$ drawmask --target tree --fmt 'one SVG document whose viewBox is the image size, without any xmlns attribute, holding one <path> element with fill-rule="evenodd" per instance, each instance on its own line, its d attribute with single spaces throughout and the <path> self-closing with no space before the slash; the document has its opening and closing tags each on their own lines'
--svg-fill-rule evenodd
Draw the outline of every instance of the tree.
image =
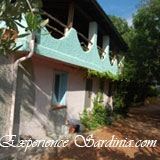
<svg viewBox="0 0 160 160">
<path fill-rule="evenodd" d="M 152 82 L 154 80 L 159 80 L 160 82 L 160 77 L 157 73 L 159 72 L 160 64 L 160 5 L 159 0 L 143 0 L 138 11 L 138 14 L 134 16 L 133 22 L 136 34 L 134 38 L 133 39 L 131 48 L 134 56 L 137 63 L 136 65 L 138 66 L 139 70 L 137 70 L 138 74 L 137 73 L 138 77 L 137 78 L 143 82 L 148 83 Z"/>
<path fill-rule="evenodd" d="M 2 0 L 0 3 L 0 9 L 1 7 L 0 14 L 0 23 L 5 23 L 6 27 L 7 28 L 0 29 L 0 54 L 1 54 L 5 56 L 9 55 L 9 54 L 14 52 L 20 48 L 22 46 L 16 46 L 15 38 L 20 38 L 26 36 L 33 33 L 37 30 L 37 31 L 44 27 L 48 22 L 48 18 L 47 20 L 43 20 L 38 17 L 39 13 L 40 14 L 39 10 L 42 6 L 42 4 L 41 0 L 16 0 Z M 18 34 L 18 26 L 24 28 L 27 32 L 26 34 L 22 35 L 18 35 L 17 37 L 13 36 L 16 31 Z M 22 17 L 24 15 L 26 21 L 28 26 L 23 26 L 21 25 Z M 8 36 L 5 38 L 6 32 L 7 34 L 7 29 L 10 31 Z M 36 11 L 33 10 L 36 9 Z"/>
<path fill-rule="evenodd" d="M 125 112 L 130 105 L 134 103 L 141 102 L 148 96 L 154 96 L 158 93 L 154 87 L 151 87 L 153 81 L 156 80 L 160 81 L 160 76 L 159 72 L 160 66 L 160 5 L 159 0 L 142 0 L 140 4 L 136 15 L 133 16 L 133 27 L 128 28 L 125 20 L 118 18 L 112 17 L 114 23 L 118 30 L 121 34 L 128 44 L 129 48 L 128 52 L 125 55 L 125 61 L 123 71 L 120 77 L 120 81 L 116 81 L 116 94 L 114 99 L 115 107 L 118 112 Z"/>
<path fill-rule="evenodd" d="M 128 45 L 130 45 L 130 38 L 131 38 L 134 31 L 133 27 L 128 25 L 127 21 L 126 20 L 126 19 L 119 17 L 117 17 L 113 15 L 109 15 L 110 18 L 117 30 Z"/>
</svg>

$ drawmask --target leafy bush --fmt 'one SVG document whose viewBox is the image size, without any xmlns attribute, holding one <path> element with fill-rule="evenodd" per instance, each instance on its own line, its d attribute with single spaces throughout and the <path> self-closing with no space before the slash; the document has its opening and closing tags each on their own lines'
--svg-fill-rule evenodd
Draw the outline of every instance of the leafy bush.
<svg viewBox="0 0 160 160">
<path fill-rule="evenodd" d="M 125 106 L 124 100 L 122 96 L 117 95 L 117 97 L 116 95 L 113 99 L 114 108 L 114 112 L 118 114 L 123 114 Z"/>
<path fill-rule="evenodd" d="M 160 96 L 160 89 L 158 89 L 154 86 L 150 86 L 148 90 L 148 95 L 146 96 L 151 97 L 153 97 Z"/>
<path fill-rule="evenodd" d="M 114 111 L 115 113 L 120 114 L 124 116 L 126 116 L 128 111 L 129 111 L 129 107 L 134 106 L 136 106 L 143 105 L 146 98 L 149 97 L 156 97 L 160 96 L 160 90 L 158 89 L 154 86 L 152 86 L 147 83 L 142 83 L 128 82 L 125 81 L 125 83 L 123 82 L 119 82 L 115 83 L 115 86 L 116 90 L 113 97 Z"/>
<path fill-rule="evenodd" d="M 89 69 L 88 70 L 88 76 L 91 77 L 96 77 L 109 79 L 113 81 L 118 81 L 119 80 L 119 76 L 117 75 L 115 75 L 109 71 L 104 72 L 100 72 Z"/>
<path fill-rule="evenodd" d="M 83 125 L 87 128 L 91 130 L 93 130 L 101 127 L 102 126 L 106 126 L 111 125 L 112 122 L 111 117 L 112 116 L 113 116 L 112 110 L 111 112 L 108 108 L 109 107 L 104 106 L 103 103 L 103 97 L 102 93 L 99 92 L 94 100 L 94 106 L 92 110 L 93 111 L 87 111 L 85 108 L 84 110 L 81 116 L 80 115 L 80 120 Z"/>
</svg>

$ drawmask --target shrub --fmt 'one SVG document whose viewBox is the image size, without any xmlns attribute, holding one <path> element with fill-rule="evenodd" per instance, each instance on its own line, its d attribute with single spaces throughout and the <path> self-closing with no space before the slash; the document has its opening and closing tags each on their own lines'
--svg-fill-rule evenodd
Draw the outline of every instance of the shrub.
<svg viewBox="0 0 160 160">
<path fill-rule="evenodd" d="M 150 86 L 148 90 L 147 98 L 148 97 L 156 97 L 160 96 L 160 89 L 158 89 L 154 86 Z"/>
<path fill-rule="evenodd" d="M 125 109 L 125 105 L 123 97 L 122 97 L 118 95 L 116 95 L 113 99 L 114 108 L 114 112 L 118 114 L 123 114 Z"/>
<path fill-rule="evenodd" d="M 111 117 L 112 116 L 113 116 L 112 110 L 111 112 L 108 108 L 108 107 L 103 105 L 103 97 L 102 93 L 99 92 L 94 100 L 94 106 L 92 110 L 93 111 L 87 111 L 85 108 L 84 110 L 81 116 L 80 115 L 80 120 L 83 125 L 89 129 L 92 130 L 100 128 L 102 126 L 106 126 L 111 125 L 112 122 Z"/>
</svg>

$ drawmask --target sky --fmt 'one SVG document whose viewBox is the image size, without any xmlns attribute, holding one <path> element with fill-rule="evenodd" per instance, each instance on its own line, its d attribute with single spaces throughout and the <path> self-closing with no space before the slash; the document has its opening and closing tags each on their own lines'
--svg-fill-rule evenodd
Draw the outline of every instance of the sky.
<svg viewBox="0 0 160 160">
<path fill-rule="evenodd" d="M 132 25 L 132 14 L 136 13 L 137 9 L 137 5 L 139 4 L 141 0 L 97 0 L 101 6 L 107 14 L 114 15 L 118 17 L 121 17 L 126 19 L 129 25 Z"/>
</svg>

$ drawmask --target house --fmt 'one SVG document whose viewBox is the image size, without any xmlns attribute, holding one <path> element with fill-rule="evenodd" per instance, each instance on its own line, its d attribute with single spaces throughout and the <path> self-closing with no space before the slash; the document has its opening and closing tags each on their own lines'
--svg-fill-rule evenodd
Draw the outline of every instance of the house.
<svg viewBox="0 0 160 160">
<path fill-rule="evenodd" d="M 102 90 L 104 99 L 104 105 L 107 105 L 110 94 L 109 80 L 102 80 L 96 77 L 88 77 L 88 69 L 94 70 L 100 72 L 110 72 L 115 75 L 118 73 L 118 67 L 116 58 L 111 59 L 108 52 L 112 51 L 115 55 L 120 50 L 126 50 L 126 45 L 108 17 L 97 2 L 96 0 L 72 0 L 43 0 L 43 18 L 50 17 L 50 24 L 44 29 L 41 30 L 41 34 L 36 36 L 36 40 L 35 53 L 30 58 L 19 65 L 18 72 L 14 110 L 14 120 L 12 128 L 12 133 L 18 135 L 30 135 L 34 138 L 54 137 L 66 133 L 66 121 L 68 120 L 73 123 L 79 124 L 79 114 L 83 112 L 84 108 L 88 108 L 89 109 L 93 107 L 93 101 L 100 88 Z M 29 36 L 17 40 L 18 45 L 24 44 L 15 54 L 7 58 L 1 56 L 0 61 L 0 136 L 6 135 L 8 132 L 8 122 L 10 118 L 12 102 L 12 98 L 13 79 L 12 75 L 13 69 L 13 65 L 17 59 L 27 55 L 29 51 L 30 37 Z M 23 28 L 19 28 L 19 34 L 27 33 Z M 21 23 L 26 26 L 25 19 Z"/>
</svg>

